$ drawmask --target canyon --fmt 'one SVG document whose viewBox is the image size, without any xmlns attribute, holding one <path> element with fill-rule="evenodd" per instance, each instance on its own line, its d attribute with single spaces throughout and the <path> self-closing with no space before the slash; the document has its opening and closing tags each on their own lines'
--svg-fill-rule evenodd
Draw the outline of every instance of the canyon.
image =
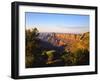
<svg viewBox="0 0 100 81">
<path fill-rule="evenodd" d="M 39 39 L 40 39 L 44 41 L 48 42 L 55 46 L 59 46 L 57 47 L 61 46 L 65 47 L 67 51 L 75 52 L 74 51 L 79 48 L 81 49 L 85 49 L 89 50 L 89 32 L 85 32 L 87 33 L 76 34 L 70 33 L 40 33 L 39 35 Z"/>
</svg>

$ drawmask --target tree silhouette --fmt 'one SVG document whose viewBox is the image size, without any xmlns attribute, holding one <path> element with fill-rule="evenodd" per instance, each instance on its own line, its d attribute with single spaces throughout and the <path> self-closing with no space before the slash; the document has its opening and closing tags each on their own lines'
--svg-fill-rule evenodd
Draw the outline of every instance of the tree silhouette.
<svg viewBox="0 0 100 81">
<path fill-rule="evenodd" d="M 34 62 L 35 62 L 36 57 L 38 57 L 38 51 L 37 51 L 39 47 L 38 40 L 39 42 L 38 37 L 39 34 L 37 28 L 32 29 L 26 30 L 26 67 L 32 67 Z"/>
</svg>

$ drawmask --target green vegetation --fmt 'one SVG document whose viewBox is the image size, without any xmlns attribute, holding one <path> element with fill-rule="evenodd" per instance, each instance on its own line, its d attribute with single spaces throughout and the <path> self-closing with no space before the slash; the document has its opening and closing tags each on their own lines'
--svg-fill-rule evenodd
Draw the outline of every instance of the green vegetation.
<svg viewBox="0 0 100 81">
<path fill-rule="evenodd" d="M 38 38 L 37 37 L 39 34 L 37 28 L 35 28 L 31 30 L 26 30 L 26 58 L 25 56 L 26 62 L 26 67 L 32 67 L 34 62 L 35 62 L 35 58 L 36 60 L 38 55 L 38 50 L 37 50 L 39 47 L 38 42 Z"/>
<path fill-rule="evenodd" d="M 89 51 L 88 50 L 78 49 L 77 50 L 77 51 L 73 53 L 69 52 L 71 53 L 65 52 L 62 56 L 63 61 L 64 59 L 65 65 L 72 65 L 70 66 L 75 65 L 85 65 L 89 64 Z"/>
</svg>

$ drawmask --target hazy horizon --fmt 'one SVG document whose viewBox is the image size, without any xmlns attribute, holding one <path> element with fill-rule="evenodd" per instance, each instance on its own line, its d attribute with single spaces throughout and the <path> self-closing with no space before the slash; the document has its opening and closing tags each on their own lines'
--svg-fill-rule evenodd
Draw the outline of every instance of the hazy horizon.
<svg viewBox="0 0 100 81">
<path fill-rule="evenodd" d="M 42 13 L 36 13 L 26 12 L 26 22 L 25 20 L 26 24 L 26 29 L 35 28 L 36 28 L 40 31 L 38 32 L 51 32 L 66 33 L 80 33 L 89 32 L 89 16 L 87 15 L 79 15 L 65 14 L 67 15 L 63 14 L 56 14 Z"/>
</svg>

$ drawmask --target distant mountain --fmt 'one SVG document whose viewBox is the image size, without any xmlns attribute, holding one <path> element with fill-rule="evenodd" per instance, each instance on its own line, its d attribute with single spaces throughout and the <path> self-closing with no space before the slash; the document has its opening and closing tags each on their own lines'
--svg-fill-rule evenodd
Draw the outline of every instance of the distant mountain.
<svg viewBox="0 0 100 81">
<path fill-rule="evenodd" d="M 66 50 L 75 51 L 75 49 L 79 48 L 84 49 L 88 49 L 89 51 L 89 32 L 85 32 L 87 33 L 77 34 L 63 33 L 39 33 L 39 34 L 38 38 L 43 41 L 47 42 L 53 45 L 54 46 L 62 47 L 60 46 L 62 46 L 66 48 Z"/>
</svg>

